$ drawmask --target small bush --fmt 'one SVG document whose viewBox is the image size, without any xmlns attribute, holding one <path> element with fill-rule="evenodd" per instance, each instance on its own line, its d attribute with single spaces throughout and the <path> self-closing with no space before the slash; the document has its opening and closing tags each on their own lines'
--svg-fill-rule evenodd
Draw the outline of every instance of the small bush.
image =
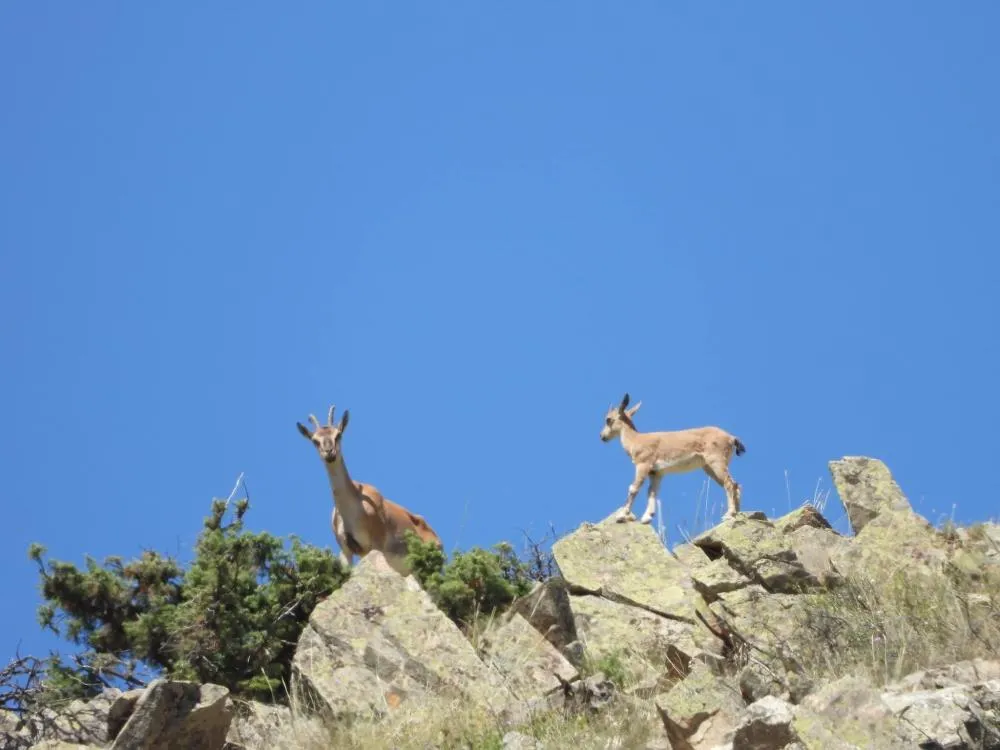
<svg viewBox="0 0 1000 750">
<path fill-rule="evenodd" d="M 620 652 L 610 652 L 587 663 L 584 671 L 589 675 L 601 673 L 620 691 L 630 686 L 631 678 L 630 673 Z"/>
<path fill-rule="evenodd" d="M 465 552 L 455 552 L 449 561 L 442 550 L 432 543 L 423 542 L 413 532 L 408 532 L 407 540 L 409 548 L 407 559 L 416 578 L 442 611 L 461 627 L 471 629 L 479 617 L 489 617 L 503 610 L 516 598 L 529 592 L 534 582 L 530 575 L 529 565 L 519 560 L 512 547 L 506 543 L 495 545 L 492 551 L 477 547 Z"/>
<path fill-rule="evenodd" d="M 290 544 L 266 532 L 254 533 L 243 528 L 249 502 L 242 500 L 232 504 L 216 500 L 196 543 L 194 559 L 186 570 L 173 558 L 149 550 L 128 563 L 119 557 L 109 557 L 101 564 L 88 556 L 82 569 L 71 563 L 45 559 L 45 548 L 34 543 L 28 553 L 38 564 L 44 603 L 38 608 L 39 623 L 82 649 L 68 660 L 54 655 L 44 666 L 44 697 L 59 699 L 89 696 L 110 684 L 140 685 L 145 681 L 140 673 L 161 673 L 173 678 L 226 685 L 235 695 L 263 701 L 283 700 L 297 640 L 316 603 L 341 586 L 348 574 L 330 550 L 313 547 L 291 537 Z"/>
</svg>

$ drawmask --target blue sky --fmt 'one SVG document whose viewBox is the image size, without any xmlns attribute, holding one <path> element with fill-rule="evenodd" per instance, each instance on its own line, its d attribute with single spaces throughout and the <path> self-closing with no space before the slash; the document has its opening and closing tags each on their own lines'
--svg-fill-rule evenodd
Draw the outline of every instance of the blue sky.
<svg viewBox="0 0 1000 750">
<path fill-rule="evenodd" d="M 633 470 L 621 447 L 598 441 L 604 410 L 627 390 L 644 404 L 637 421 L 645 431 L 717 424 L 739 435 L 749 450 L 731 468 L 744 489 L 744 509 L 780 513 L 830 485 L 827 460 L 864 453 L 885 459 L 919 511 L 936 521 L 953 512 L 961 522 L 997 514 L 991 479 L 998 446 L 997 251 L 1000 229 L 999 5 L 985 2 L 807 3 L 592 3 L 293 3 L 5 3 L 0 6 L 0 348 L 4 356 L 0 445 L 4 512 L 2 649 L 39 651 L 54 643 L 35 626 L 36 576 L 26 546 L 40 540 L 58 560 L 137 554 L 146 547 L 187 556 L 209 506 L 245 471 L 252 501 L 249 525 L 332 547 L 329 488 L 321 462 L 294 424 L 334 403 L 352 413 L 343 448 L 353 475 L 428 518 L 450 549 L 572 529 L 620 507 Z M 705 478 L 701 473 L 668 478 L 661 488 L 672 541 L 702 523 L 694 517 Z M 708 502 L 721 514 L 722 492 L 712 486 Z"/>
</svg>

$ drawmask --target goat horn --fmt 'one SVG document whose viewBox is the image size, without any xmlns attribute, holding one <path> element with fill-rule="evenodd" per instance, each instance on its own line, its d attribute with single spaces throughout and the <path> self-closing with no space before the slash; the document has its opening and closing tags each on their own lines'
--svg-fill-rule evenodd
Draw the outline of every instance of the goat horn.
<svg viewBox="0 0 1000 750">
<path fill-rule="evenodd" d="M 314 432 L 319 429 L 320 425 L 315 415 L 309 414 L 308 420 L 312 423 L 314 428 Z"/>
</svg>

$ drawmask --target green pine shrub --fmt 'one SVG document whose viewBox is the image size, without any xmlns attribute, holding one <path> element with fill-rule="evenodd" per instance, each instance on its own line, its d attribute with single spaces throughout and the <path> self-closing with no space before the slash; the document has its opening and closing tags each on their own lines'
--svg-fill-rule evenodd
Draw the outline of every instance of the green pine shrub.
<svg viewBox="0 0 1000 750">
<path fill-rule="evenodd" d="M 127 563 L 120 557 L 107 557 L 102 564 L 88 557 L 82 568 L 68 562 L 46 559 L 44 547 L 33 543 L 28 554 L 38 563 L 43 602 L 38 611 L 40 624 L 80 648 L 71 658 L 51 655 L 44 664 L 44 689 L 36 694 L 49 700 L 91 696 L 110 684 L 140 685 L 143 672 L 227 686 L 237 696 L 268 702 L 284 702 L 296 641 L 317 603 L 341 586 L 349 574 L 330 550 L 305 544 L 292 535 L 288 541 L 265 532 L 250 532 L 243 523 L 250 503 L 216 500 L 195 545 L 193 561 L 186 568 L 171 557 L 149 550 Z"/>
</svg>

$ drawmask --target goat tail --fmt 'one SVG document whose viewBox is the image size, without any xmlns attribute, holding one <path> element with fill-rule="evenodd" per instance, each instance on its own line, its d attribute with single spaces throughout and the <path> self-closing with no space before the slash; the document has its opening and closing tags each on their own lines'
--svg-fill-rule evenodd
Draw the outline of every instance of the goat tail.
<svg viewBox="0 0 1000 750">
<path fill-rule="evenodd" d="M 746 451 L 746 447 L 739 438 L 733 437 L 733 443 L 734 447 L 736 456 L 741 456 Z"/>
</svg>

